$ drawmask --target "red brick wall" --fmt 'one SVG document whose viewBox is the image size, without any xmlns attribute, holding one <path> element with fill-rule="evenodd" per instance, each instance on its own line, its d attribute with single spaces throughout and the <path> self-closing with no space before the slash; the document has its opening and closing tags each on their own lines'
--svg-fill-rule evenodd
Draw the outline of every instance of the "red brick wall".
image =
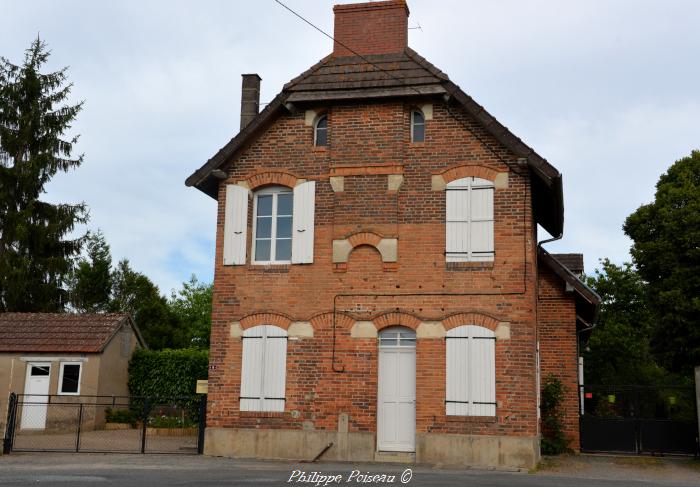
<svg viewBox="0 0 700 487">
<path fill-rule="evenodd" d="M 541 378 L 543 384 L 549 374 L 553 374 L 561 380 L 566 388 L 563 405 L 565 417 L 564 421 L 565 433 L 570 438 L 570 449 L 579 450 L 579 418 L 578 409 L 579 405 L 578 390 L 578 366 L 575 298 L 573 293 L 565 293 L 565 283 L 546 267 L 540 264 L 539 269 L 539 284 L 540 290 L 538 302 L 538 310 Z"/>
<path fill-rule="evenodd" d="M 325 149 L 313 148 L 312 128 L 304 124 L 304 113 L 283 115 L 233 160 L 228 179 L 220 187 L 210 366 L 208 425 L 213 426 L 336 430 L 339 413 L 348 413 L 350 431 L 376 431 L 377 340 L 350 338 L 353 320 L 374 320 L 382 326 L 401 323 L 414 328 L 420 321 L 440 321 L 456 313 L 477 313 L 510 323 L 510 339 L 496 341 L 497 418 L 445 418 L 445 340 L 419 338 L 417 346 L 417 432 L 467 433 L 524 436 L 537 435 L 535 352 L 535 233 L 530 206 L 529 175 L 521 169 L 511 170 L 500 158 L 514 164 L 515 158 L 467 116 L 434 100 L 434 119 L 427 120 L 425 143 L 410 143 L 409 118 L 411 102 L 348 103 L 329 107 L 329 146 Z M 314 263 L 309 265 L 259 266 L 222 266 L 224 184 L 285 180 L 291 185 L 298 178 L 317 180 Z M 286 316 L 277 321 L 285 329 L 290 321 L 310 321 L 314 329 L 314 338 L 289 341 L 287 364 L 287 401 L 284 413 L 242 413 L 238 411 L 241 364 L 241 341 L 230 338 L 230 324 L 257 313 L 276 313 Z M 508 172 L 508 187 L 495 190 L 495 262 L 477 266 L 445 265 L 445 191 L 431 191 L 431 177 L 448 169 L 467 165 L 451 173 L 495 176 L 499 172 Z M 332 239 L 342 239 L 360 230 L 398 239 L 398 263 L 383 267 L 379 253 L 367 244 L 355 247 L 343 272 L 333 272 Z M 336 298 L 336 368 L 343 372 L 333 372 L 331 362 L 334 297 L 341 293 L 432 293 L 428 296 L 344 297 Z M 328 176 L 340 173 L 377 172 L 386 174 L 345 176 L 343 193 L 333 193 Z M 386 167 L 405 176 L 399 191 L 387 191 Z M 242 321 L 244 327 L 271 321 L 251 318 Z M 473 293 L 465 296 L 438 296 L 437 293 Z"/>
<path fill-rule="evenodd" d="M 362 55 L 384 54 L 402 52 L 407 46 L 407 34 L 409 10 L 404 0 L 390 0 L 392 1 L 336 5 L 334 9 L 335 18 L 334 29 L 334 56 L 350 56 L 356 53 Z"/>
</svg>

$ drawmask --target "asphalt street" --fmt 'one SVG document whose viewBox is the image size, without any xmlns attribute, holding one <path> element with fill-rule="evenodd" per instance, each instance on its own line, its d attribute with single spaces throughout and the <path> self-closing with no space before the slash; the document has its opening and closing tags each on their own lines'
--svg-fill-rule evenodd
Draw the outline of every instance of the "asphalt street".
<svg viewBox="0 0 700 487">
<path fill-rule="evenodd" d="M 564 475 L 505 471 L 441 469 L 427 466 L 410 466 L 379 464 L 345 464 L 331 463 L 301 464 L 286 462 L 245 461 L 197 456 L 176 455 L 58 454 L 15 453 L 0 458 L 0 486 L 7 486 L 116 486 L 122 487 L 195 486 L 258 486 L 385 485 L 436 486 L 528 487 L 578 487 L 597 486 L 601 487 L 664 486 L 700 486 L 700 477 L 679 479 L 659 477 L 646 478 L 643 470 L 623 478 L 606 478 L 589 473 Z"/>
</svg>

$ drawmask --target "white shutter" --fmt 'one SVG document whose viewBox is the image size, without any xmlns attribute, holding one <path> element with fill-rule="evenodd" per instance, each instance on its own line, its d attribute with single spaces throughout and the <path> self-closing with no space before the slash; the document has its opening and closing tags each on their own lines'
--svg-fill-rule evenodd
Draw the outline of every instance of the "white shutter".
<svg viewBox="0 0 700 487">
<path fill-rule="evenodd" d="M 468 344 L 469 342 L 466 327 L 462 326 L 450 329 L 447 333 L 446 344 L 446 357 L 447 361 L 446 378 L 446 415 L 469 415 L 470 409 L 468 390 Z"/>
<path fill-rule="evenodd" d="M 261 410 L 266 411 L 284 411 L 285 405 L 286 362 L 287 342 L 287 335 L 286 331 L 276 326 L 266 325 L 265 351 L 264 356 L 263 376 L 262 380 L 263 386 L 263 405 Z"/>
<path fill-rule="evenodd" d="M 468 261 L 469 241 L 469 194 L 467 189 L 462 189 L 458 184 L 452 185 L 451 182 L 446 191 L 446 261 L 451 262 Z"/>
<path fill-rule="evenodd" d="M 470 239 L 470 252 L 472 261 L 489 261 L 493 260 L 494 241 L 493 240 L 494 211 L 493 204 L 494 188 L 491 182 L 483 179 L 475 178 L 470 191 L 470 214 L 469 216 L 471 224 Z"/>
<path fill-rule="evenodd" d="M 262 406 L 262 382 L 264 347 L 264 326 L 255 326 L 244 331 L 242 349 L 243 347 L 241 375 L 240 406 L 240 411 L 260 411 Z"/>
<path fill-rule="evenodd" d="M 495 416 L 496 412 L 495 383 L 495 333 L 487 328 L 471 325 L 466 327 L 469 334 L 469 359 L 468 363 L 469 375 L 469 395 L 471 403 L 471 415 L 480 416 Z"/>
<path fill-rule="evenodd" d="M 226 185 L 226 191 L 224 225 L 224 237 L 223 260 L 223 265 L 244 265 L 246 262 L 246 248 L 248 205 L 248 189 L 237 185 Z"/>
<path fill-rule="evenodd" d="M 293 222 L 292 245 L 292 263 L 313 263 L 314 253 L 314 224 L 315 202 L 315 181 L 309 181 L 298 185 L 294 188 L 293 197 Z"/>
</svg>

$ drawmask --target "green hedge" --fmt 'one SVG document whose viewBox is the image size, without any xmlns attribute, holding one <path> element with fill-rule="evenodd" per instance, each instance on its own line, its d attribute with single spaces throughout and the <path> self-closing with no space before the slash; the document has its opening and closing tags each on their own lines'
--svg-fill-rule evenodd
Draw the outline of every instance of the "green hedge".
<svg viewBox="0 0 700 487">
<path fill-rule="evenodd" d="M 193 396 L 196 391 L 196 380 L 208 378 L 208 350 L 192 350 L 188 349 L 172 350 L 167 349 L 158 351 L 140 349 L 135 351 L 129 363 L 129 375 L 128 386 L 131 396 L 146 396 L 156 398 L 168 398 L 176 396 Z"/>
</svg>

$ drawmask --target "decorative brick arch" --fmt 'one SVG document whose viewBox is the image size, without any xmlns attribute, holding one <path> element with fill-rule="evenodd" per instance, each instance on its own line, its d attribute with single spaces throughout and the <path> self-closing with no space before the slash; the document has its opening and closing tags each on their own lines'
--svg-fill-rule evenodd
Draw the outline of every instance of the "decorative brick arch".
<svg viewBox="0 0 700 487">
<path fill-rule="evenodd" d="M 271 185 L 280 185 L 294 188 L 300 179 L 295 175 L 286 171 L 264 171 L 255 173 L 247 177 L 245 180 L 251 190 L 253 190 L 262 186 Z"/>
<path fill-rule="evenodd" d="M 313 316 L 308 320 L 314 329 L 315 330 L 323 328 L 331 328 L 333 324 L 333 312 L 323 312 Z M 336 319 L 335 323 L 337 328 L 341 328 L 350 329 L 356 320 L 343 313 L 338 312 L 335 313 Z"/>
<path fill-rule="evenodd" d="M 488 315 L 476 312 L 469 312 L 465 313 L 457 313 L 449 316 L 442 320 L 445 330 L 449 330 L 456 327 L 464 325 L 474 325 L 483 327 L 495 332 L 500 320 Z"/>
<path fill-rule="evenodd" d="M 378 331 L 391 326 L 405 326 L 415 331 L 421 322 L 421 320 L 410 314 L 402 312 L 389 312 L 376 316 L 372 321 Z"/>
<path fill-rule="evenodd" d="M 443 178 L 445 185 L 453 181 L 467 177 L 477 177 L 494 182 L 499 172 L 503 172 L 490 167 L 482 165 L 466 164 L 449 167 L 439 174 Z"/>
<path fill-rule="evenodd" d="M 381 255 L 381 260 L 385 265 L 397 262 L 398 243 L 398 239 L 394 238 L 385 238 L 380 235 L 373 232 L 362 231 L 352 234 L 341 240 L 333 240 L 333 264 L 347 264 L 350 254 L 355 248 L 366 245 L 374 248 Z"/>
<path fill-rule="evenodd" d="M 240 321 L 241 328 L 245 330 L 254 326 L 263 325 L 273 325 L 281 328 L 287 330 L 293 321 L 290 317 L 282 314 L 269 312 L 271 313 L 259 313 L 253 314 L 243 317 Z"/>
<path fill-rule="evenodd" d="M 382 238 L 381 236 L 373 232 L 358 232 L 347 237 L 348 242 L 352 245 L 353 249 L 359 246 L 364 245 L 368 245 L 377 248 Z"/>
</svg>

